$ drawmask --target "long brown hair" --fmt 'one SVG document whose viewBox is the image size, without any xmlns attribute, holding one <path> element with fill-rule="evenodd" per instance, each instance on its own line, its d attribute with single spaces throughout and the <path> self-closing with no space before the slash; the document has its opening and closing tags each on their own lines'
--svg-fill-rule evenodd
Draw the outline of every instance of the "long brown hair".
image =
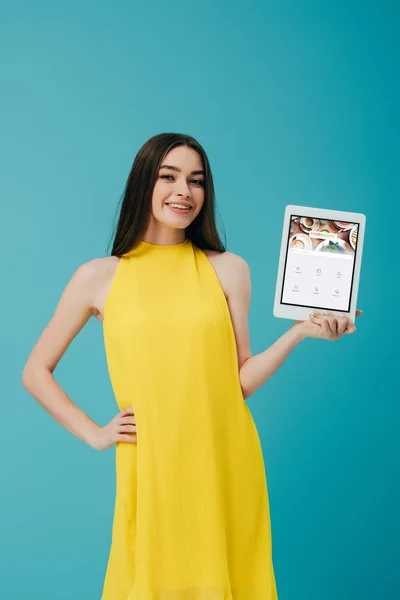
<svg viewBox="0 0 400 600">
<path fill-rule="evenodd" d="M 135 158 L 125 186 L 119 217 L 115 232 L 111 255 L 121 256 L 133 248 L 146 232 L 150 219 L 152 208 L 152 194 L 161 164 L 167 154 L 174 148 L 178 146 L 186 146 L 197 151 L 202 158 L 204 173 L 204 186 L 205 192 L 204 203 L 201 210 L 195 219 L 186 229 L 186 238 L 190 239 L 198 248 L 225 251 L 225 247 L 220 240 L 215 221 L 215 195 L 212 174 L 207 156 L 201 145 L 192 136 L 175 133 L 161 133 L 150 138 L 141 148 Z"/>
</svg>

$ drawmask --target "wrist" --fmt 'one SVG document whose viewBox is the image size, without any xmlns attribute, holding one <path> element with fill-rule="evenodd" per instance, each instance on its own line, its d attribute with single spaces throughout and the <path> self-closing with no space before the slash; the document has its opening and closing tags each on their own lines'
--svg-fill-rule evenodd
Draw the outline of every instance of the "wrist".
<svg viewBox="0 0 400 600">
<path fill-rule="evenodd" d="M 90 426 L 89 430 L 86 434 L 84 438 L 84 440 L 90 447 L 95 448 L 96 448 L 96 443 L 99 430 L 100 432 L 101 426 L 93 422 Z"/>
<path fill-rule="evenodd" d="M 297 321 L 291 326 L 290 330 L 293 334 L 297 342 L 299 342 L 307 338 L 308 337 L 310 332 L 306 322 L 302 321 Z"/>
</svg>

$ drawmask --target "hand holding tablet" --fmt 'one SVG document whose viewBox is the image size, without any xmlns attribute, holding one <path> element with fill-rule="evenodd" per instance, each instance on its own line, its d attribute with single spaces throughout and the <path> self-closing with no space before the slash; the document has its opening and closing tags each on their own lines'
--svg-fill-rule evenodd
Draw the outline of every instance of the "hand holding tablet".
<svg viewBox="0 0 400 600">
<path fill-rule="evenodd" d="M 339 316 L 334 313 L 319 313 L 315 311 L 309 315 L 310 321 L 296 321 L 292 326 L 300 327 L 305 337 L 333 340 L 339 339 L 341 335 L 354 333 L 356 330 L 354 323 L 346 316 Z M 356 310 L 355 317 L 358 317 L 363 311 L 361 310 Z"/>
<path fill-rule="evenodd" d="M 366 219 L 365 214 L 289 205 L 285 211 L 282 239 L 273 314 L 278 317 L 308 322 L 310 337 L 322 337 L 326 339 L 335 339 L 343 333 L 351 333 L 355 330 L 354 320 L 362 311 L 356 311 L 356 306 Z M 315 310 L 321 314 L 316 318 L 310 315 Z"/>
</svg>

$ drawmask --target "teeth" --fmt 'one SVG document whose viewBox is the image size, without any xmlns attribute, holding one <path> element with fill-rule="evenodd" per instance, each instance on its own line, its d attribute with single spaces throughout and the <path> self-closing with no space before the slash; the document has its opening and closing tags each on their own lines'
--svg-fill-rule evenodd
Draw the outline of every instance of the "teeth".
<svg viewBox="0 0 400 600">
<path fill-rule="evenodd" d="M 169 206 L 174 207 L 180 208 L 183 209 L 181 208 L 188 210 L 191 208 L 189 207 L 187 207 L 182 205 L 170 203 Z"/>
</svg>

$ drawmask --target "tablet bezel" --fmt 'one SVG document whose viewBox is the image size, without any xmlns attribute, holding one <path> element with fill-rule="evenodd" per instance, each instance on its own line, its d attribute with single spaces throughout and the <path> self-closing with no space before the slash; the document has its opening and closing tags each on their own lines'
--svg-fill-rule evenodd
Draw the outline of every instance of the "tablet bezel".
<svg viewBox="0 0 400 600">
<path fill-rule="evenodd" d="M 360 273 L 362 258 L 366 217 L 363 213 L 356 213 L 337 210 L 316 208 L 296 205 L 286 205 L 282 232 L 280 253 L 277 278 L 273 311 L 274 317 L 296 320 L 309 320 L 310 313 L 314 310 L 348 316 L 354 323 L 358 292 Z M 357 250 L 355 254 L 355 259 L 350 307 L 349 311 L 329 309 L 283 304 L 280 301 L 282 295 L 283 277 L 290 226 L 290 217 L 292 214 L 307 217 L 348 222 L 350 223 L 355 222 L 359 223 L 359 230 L 357 236 Z"/>
</svg>

